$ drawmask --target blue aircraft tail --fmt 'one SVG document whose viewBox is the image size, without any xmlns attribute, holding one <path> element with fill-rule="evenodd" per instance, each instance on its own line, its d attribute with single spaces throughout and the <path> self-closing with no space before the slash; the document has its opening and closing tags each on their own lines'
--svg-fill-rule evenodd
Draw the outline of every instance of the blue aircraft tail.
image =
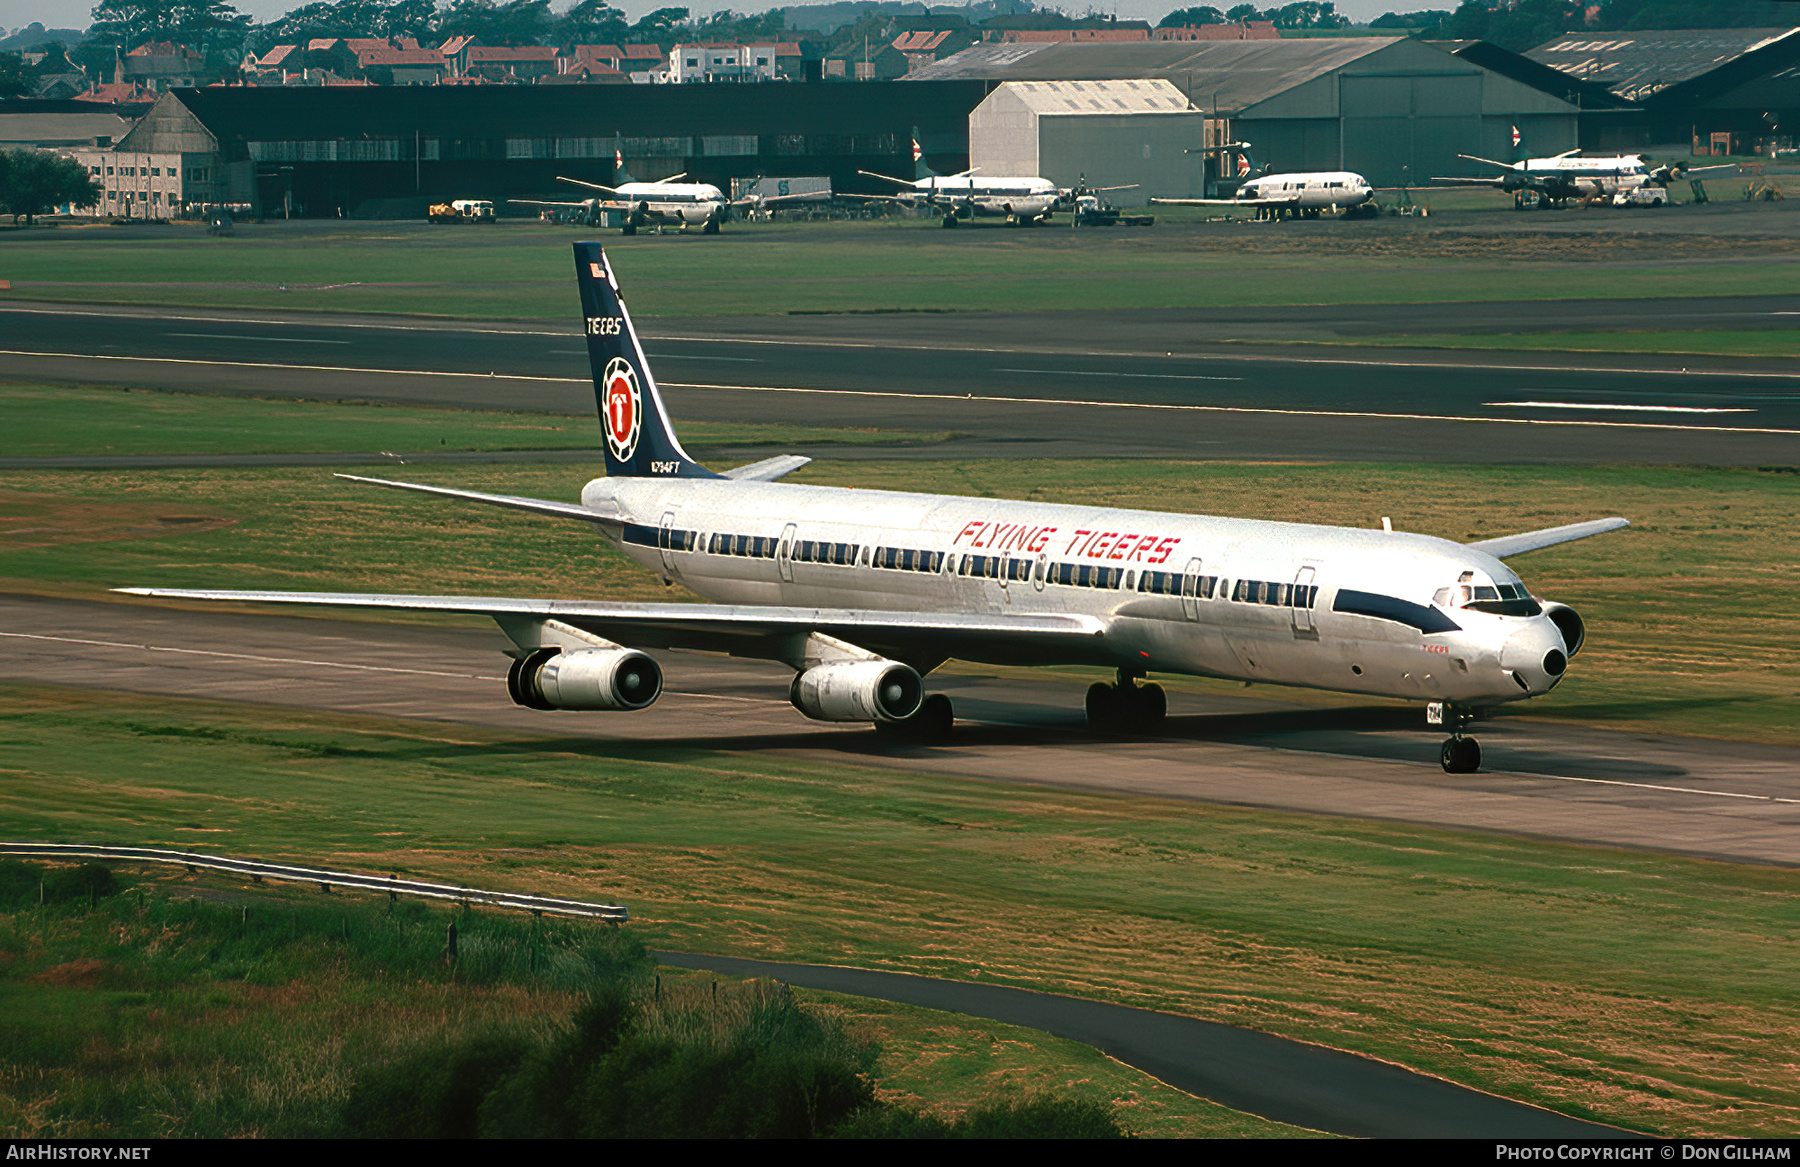
<svg viewBox="0 0 1800 1167">
<path fill-rule="evenodd" d="M 701 466 L 679 445 L 601 244 L 581 241 L 573 245 L 577 281 L 609 477 L 665 477 L 722 478 Z"/>
</svg>

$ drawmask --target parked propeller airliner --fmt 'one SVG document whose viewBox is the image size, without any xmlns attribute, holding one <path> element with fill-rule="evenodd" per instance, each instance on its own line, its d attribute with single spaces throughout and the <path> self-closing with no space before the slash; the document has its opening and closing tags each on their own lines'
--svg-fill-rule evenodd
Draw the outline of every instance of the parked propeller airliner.
<svg viewBox="0 0 1800 1167">
<path fill-rule="evenodd" d="M 1205 205 L 1251 207 L 1272 212 L 1316 217 L 1325 210 L 1359 216 L 1374 194 L 1374 189 L 1362 175 L 1349 171 L 1265 174 L 1240 184 L 1235 197 L 1226 199 L 1182 198 L 1150 198 L 1153 205 Z"/>
<path fill-rule="evenodd" d="M 1617 517 L 1464 544 L 1402 532 L 1115 509 L 778 483 L 809 459 L 784 455 L 718 474 L 696 463 L 677 439 L 601 245 L 575 243 L 575 263 L 608 475 L 586 483 L 579 504 L 362 478 L 354 480 L 585 522 L 634 562 L 710 601 L 692 604 L 398 595 L 130 588 L 131 594 L 491 615 L 513 643 L 507 687 L 514 702 L 540 710 L 644 710 L 660 696 L 663 672 L 646 650 L 688 648 L 780 661 L 795 669 L 789 699 L 808 718 L 873 723 L 879 731 L 935 740 L 949 732 L 954 713 L 947 695 L 925 693 L 922 677 L 951 657 L 1002 665 L 1079 663 L 1116 669 L 1116 682 L 1093 685 L 1085 702 L 1089 720 L 1104 731 L 1152 731 L 1165 716 L 1164 690 L 1144 678 L 1155 671 L 1276 683 L 1425 701 L 1453 733 L 1441 750 L 1444 769 L 1463 773 L 1479 767 L 1479 745 L 1460 731 L 1475 710 L 1548 692 L 1583 645 L 1583 622 L 1569 606 L 1538 600 L 1501 558 L 1627 526 Z"/>
</svg>

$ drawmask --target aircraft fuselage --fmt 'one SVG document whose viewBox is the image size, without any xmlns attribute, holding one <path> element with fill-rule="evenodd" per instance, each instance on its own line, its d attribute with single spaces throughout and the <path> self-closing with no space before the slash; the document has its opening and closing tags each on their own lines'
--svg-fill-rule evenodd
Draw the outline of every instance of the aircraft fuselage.
<svg viewBox="0 0 1800 1167">
<path fill-rule="evenodd" d="M 717 603 L 899 611 L 955 611 L 994 615 L 1088 615 L 1104 621 L 1105 633 L 1053 660 L 1023 662 L 1015 648 L 988 660 L 975 645 L 955 655 L 996 664 L 1077 663 L 1285 684 L 1470 706 L 1495 704 L 1544 693 L 1559 681 L 1572 648 L 1510 568 L 1483 551 L 1419 534 L 1140 511 L 774 483 L 620 478 L 591 480 L 582 493 L 586 507 L 617 506 L 640 522 L 598 529 L 631 560 Z M 929 670 L 940 660 L 908 662 Z"/>
</svg>

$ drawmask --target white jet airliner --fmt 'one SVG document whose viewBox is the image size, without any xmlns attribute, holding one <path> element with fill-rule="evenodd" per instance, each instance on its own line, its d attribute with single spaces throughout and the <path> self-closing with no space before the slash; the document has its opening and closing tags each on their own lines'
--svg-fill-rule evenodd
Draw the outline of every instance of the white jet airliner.
<svg viewBox="0 0 1800 1167">
<path fill-rule="evenodd" d="M 784 662 L 795 670 L 789 698 L 810 719 L 872 723 L 881 731 L 935 740 L 948 733 L 954 712 L 945 694 L 925 694 L 922 677 L 951 657 L 996 664 L 1086 664 L 1116 669 L 1116 683 L 1097 683 L 1087 692 L 1087 717 L 1102 731 L 1152 731 L 1166 715 L 1164 690 L 1144 678 L 1159 671 L 1421 700 L 1452 731 L 1441 752 L 1445 770 L 1468 773 L 1480 765 L 1479 745 L 1460 731 L 1475 710 L 1548 692 L 1583 642 L 1583 622 L 1570 607 L 1537 599 L 1501 558 L 1626 526 L 1618 517 L 1463 544 L 1417 534 L 1131 510 L 778 483 L 809 459 L 790 454 L 717 474 L 696 463 L 676 438 L 601 245 L 573 245 L 608 475 L 585 484 L 579 504 L 369 479 L 355 480 L 585 522 L 637 564 L 706 598 L 697 604 L 290 592 L 124 589 L 132 594 L 491 615 L 513 644 L 508 690 L 515 703 L 541 710 L 644 710 L 661 694 L 662 671 L 645 649 L 700 649 Z"/>
</svg>

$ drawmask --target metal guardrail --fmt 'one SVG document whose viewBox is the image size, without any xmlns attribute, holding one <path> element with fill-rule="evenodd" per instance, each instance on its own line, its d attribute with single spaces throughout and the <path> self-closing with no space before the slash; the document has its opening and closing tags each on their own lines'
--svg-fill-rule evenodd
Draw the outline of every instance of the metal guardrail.
<svg viewBox="0 0 1800 1167">
<path fill-rule="evenodd" d="M 396 899 L 401 894 L 471 905 L 476 903 L 531 912 L 586 917 L 621 923 L 629 919 L 627 907 L 399 879 L 394 876 L 382 877 L 151 848 L 94 845 L 0 842 L 0 854 L 49 858 L 93 858 L 182 865 L 194 871 L 202 868 L 250 876 L 257 883 L 265 878 L 285 881 L 317 883 L 325 893 L 336 887 L 383 892 Z"/>
</svg>

